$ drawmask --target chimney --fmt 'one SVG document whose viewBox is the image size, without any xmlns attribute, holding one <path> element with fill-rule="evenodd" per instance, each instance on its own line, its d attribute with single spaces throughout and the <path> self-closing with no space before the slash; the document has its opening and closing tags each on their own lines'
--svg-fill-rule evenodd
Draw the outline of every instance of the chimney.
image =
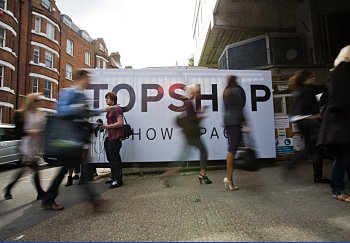
<svg viewBox="0 0 350 243">
<path fill-rule="evenodd" d="M 119 53 L 120 52 L 112 52 L 110 55 L 110 57 L 114 59 L 114 60 L 117 64 L 121 65 L 120 59 L 121 57 Z"/>
</svg>

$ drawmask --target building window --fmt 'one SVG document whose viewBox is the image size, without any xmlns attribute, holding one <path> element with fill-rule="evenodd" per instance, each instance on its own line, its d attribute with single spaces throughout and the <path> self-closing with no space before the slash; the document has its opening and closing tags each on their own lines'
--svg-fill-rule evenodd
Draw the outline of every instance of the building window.
<svg viewBox="0 0 350 243">
<path fill-rule="evenodd" d="M 81 35 L 85 40 L 89 41 L 90 38 L 88 34 L 84 31 L 83 32 L 82 30 Z"/>
<path fill-rule="evenodd" d="M 0 0 L 0 8 L 5 10 L 6 8 L 6 0 Z"/>
<path fill-rule="evenodd" d="M 103 44 L 99 43 L 99 47 L 100 51 L 104 52 L 105 48 Z"/>
<path fill-rule="evenodd" d="M 97 67 L 97 68 L 101 68 L 100 59 L 98 57 L 96 61 Z"/>
<path fill-rule="evenodd" d="M 40 60 L 40 47 L 36 46 L 34 46 L 34 58 L 33 60 L 35 64 L 39 64 Z"/>
<path fill-rule="evenodd" d="M 38 88 L 38 82 L 39 84 L 38 79 L 39 78 L 32 78 L 32 92 L 34 93 L 38 93 L 39 89 Z"/>
<path fill-rule="evenodd" d="M 0 47 L 5 47 L 6 34 L 5 29 L 1 28 L 0 29 Z"/>
<path fill-rule="evenodd" d="M 42 0 L 42 3 L 41 3 L 43 7 L 50 11 L 51 11 L 51 1 L 49 0 Z"/>
<path fill-rule="evenodd" d="M 0 68 L 0 87 L 1 87 L 5 86 L 3 85 L 4 75 L 4 66 L 1 65 Z"/>
<path fill-rule="evenodd" d="M 68 26 L 71 27 L 72 25 L 72 21 L 68 16 L 64 15 L 63 14 L 62 20 L 63 18 L 63 22 Z"/>
<path fill-rule="evenodd" d="M 106 69 L 106 63 L 107 65 L 106 61 L 103 60 L 103 69 Z"/>
<path fill-rule="evenodd" d="M 71 40 L 67 39 L 67 43 L 66 50 L 67 53 L 73 56 L 73 42 Z"/>
<path fill-rule="evenodd" d="M 40 33 L 41 31 L 41 18 L 39 17 L 35 17 L 35 31 L 36 33 Z"/>
<path fill-rule="evenodd" d="M 46 33 L 47 37 L 52 40 L 56 39 L 55 38 L 55 26 L 48 22 L 47 24 Z"/>
<path fill-rule="evenodd" d="M 51 68 L 52 70 L 53 66 L 53 57 L 54 57 L 52 52 L 46 50 L 45 55 L 45 65 L 47 68 Z"/>
<path fill-rule="evenodd" d="M 2 121 L 3 117 L 3 108 L 4 107 L 0 106 L 0 123 L 3 123 L 3 119 Z"/>
<path fill-rule="evenodd" d="M 68 64 L 66 64 L 66 79 L 72 80 L 72 75 L 73 69 L 72 65 Z"/>
<path fill-rule="evenodd" d="M 44 91 L 43 93 L 44 97 L 48 98 L 52 98 L 52 83 L 50 81 L 44 80 Z"/>
<path fill-rule="evenodd" d="M 89 52 L 85 52 L 85 64 L 90 66 L 90 62 L 91 54 Z"/>
<path fill-rule="evenodd" d="M 274 95 L 273 97 L 274 113 L 278 115 L 287 115 L 289 114 L 289 110 L 291 99 L 290 99 L 292 95 L 290 94 L 277 94 L 279 95 Z"/>
</svg>

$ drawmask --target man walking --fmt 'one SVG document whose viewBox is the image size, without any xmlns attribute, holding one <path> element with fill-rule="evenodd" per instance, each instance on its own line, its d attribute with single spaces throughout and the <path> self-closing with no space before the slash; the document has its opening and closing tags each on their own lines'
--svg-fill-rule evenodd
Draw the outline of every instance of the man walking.
<svg viewBox="0 0 350 243">
<path fill-rule="evenodd" d="M 106 113 L 107 124 L 102 124 L 102 128 L 107 129 L 107 136 L 104 142 L 104 146 L 106 153 L 107 159 L 109 162 L 111 170 L 111 178 L 105 183 L 111 183 L 110 188 L 115 188 L 119 187 L 123 185 L 122 176 L 122 163 L 120 154 L 120 150 L 122 146 L 121 136 L 123 136 L 123 132 L 122 128 L 123 124 L 123 113 L 121 108 L 117 104 L 117 96 L 113 92 L 109 92 L 105 95 L 106 105 L 115 107 Z"/>
</svg>

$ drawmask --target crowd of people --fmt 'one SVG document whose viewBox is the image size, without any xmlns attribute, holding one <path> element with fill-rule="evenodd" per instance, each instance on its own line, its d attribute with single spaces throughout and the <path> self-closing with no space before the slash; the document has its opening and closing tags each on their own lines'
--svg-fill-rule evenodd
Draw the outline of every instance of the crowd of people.
<svg viewBox="0 0 350 243">
<path fill-rule="evenodd" d="M 314 178 L 314 183 L 330 183 L 333 197 L 339 200 L 350 202 L 350 197 L 345 191 L 344 177 L 346 173 L 350 181 L 350 96 L 346 92 L 350 89 L 349 85 L 350 69 L 350 45 L 343 48 L 336 59 L 325 90 L 321 98 L 321 103 L 316 99 L 315 82 L 315 77 L 312 72 L 305 70 L 298 71 L 291 76 L 288 83 L 289 88 L 293 91 L 291 113 L 291 121 L 295 123 L 303 134 L 305 139 L 305 150 L 294 157 L 288 164 L 285 171 L 286 177 L 304 159 L 311 156 L 313 162 Z M 73 178 L 81 178 L 78 184 L 83 186 L 95 210 L 100 208 L 107 203 L 97 192 L 87 178 L 87 167 L 90 141 L 87 137 L 79 148 L 77 156 L 70 156 L 62 157 L 62 166 L 45 192 L 41 186 L 38 161 L 38 157 L 42 152 L 45 122 L 45 117 L 39 110 L 41 98 L 41 94 L 30 94 L 26 98 L 22 109 L 16 112 L 16 125 L 20 129 L 21 139 L 20 150 L 23 167 L 14 175 L 12 181 L 4 188 L 4 196 L 6 200 L 12 199 L 11 190 L 28 167 L 34 171 L 34 182 L 37 193 L 37 199 L 42 201 L 42 208 L 58 211 L 65 208 L 56 202 L 59 187 L 68 171 L 68 180 L 66 186 L 73 185 Z M 120 151 L 122 147 L 123 125 L 123 110 L 117 103 L 117 95 L 110 91 L 105 95 L 106 107 L 98 110 L 88 109 L 87 100 L 83 90 L 89 85 L 90 80 L 88 70 L 77 70 L 74 74 L 74 85 L 68 88 L 62 89 L 57 106 L 57 117 L 67 120 L 76 121 L 85 121 L 90 117 L 106 112 L 106 123 L 99 124 L 101 128 L 107 131 L 104 143 L 105 153 L 111 169 L 111 178 L 106 181 L 110 188 L 115 188 L 123 186 L 122 174 L 122 162 Z M 228 191 L 235 191 L 239 189 L 233 178 L 233 173 L 235 158 L 242 136 L 242 128 L 247 122 L 244 115 L 245 94 L 236 77 L 229 76 L 223 94 L 224 114 L 223 121 L 225 134 L 227 138 L 226 175 L 223 179 L 223 184 Z M 191 146 L 199 150 L 199 172 L 198 179 L 200 184 L 213 184 L 206 172 L 208 160 L 208 151 L 200 135 L 200 125 L 205 116 L 205 111 L 196 105 L 196 100 L 200 99 L 200 88 L 198 84 L 185 86 L 186 99 L 184 101 L 184 111 L 177 119 L 177 123 L 182 129 L 186 143 L 178 161 L 184 161 Z M 170 186 L 169 179 L 178 174 L 181 169 L 181 165 L 177 163 L 159 177 L 166 186 Z M 323 159 L 326 153 L 333 161 L 331 179 L 326 178 L 323 173 Z"/>
</svg>

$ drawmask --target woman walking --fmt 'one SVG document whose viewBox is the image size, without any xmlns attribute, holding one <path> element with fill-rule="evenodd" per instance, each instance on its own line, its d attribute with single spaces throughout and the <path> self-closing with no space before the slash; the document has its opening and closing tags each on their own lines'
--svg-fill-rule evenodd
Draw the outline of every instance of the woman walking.
<svg viewBox="0 0 350 243">
<path fill-rule="evenodd" d="M 226 176 L 223 181 L 225 188 L 231 190 L 229 191 L 234 191 L 239 189 L 233 182 L 233 173 L 235 156 L 238 148 L 241 137 L 241 126 L 244 121 L 243 109 L 245 102 L 245 94 L 243 89 L 238 85 L 236 76 L 229 76 L 228 78 L 227 85 L 224 90 L 223 95 L 224 111 L 224 119 L 225 133 L 228 139 L 228 147 L 227 152 L 226 163 L 227 167 Z"/>
<path fill-rule="evenodd" d="M 40 102 L 40 96 L 37 92 L 32 94 L 29 94 L 26 98 L 22 109 L 18 111 L 18 118 L 16 119 L 21 119 L 21 123 L 23 123 L 22 134 L 20 145 L 20 151 L 22 163 L 30 168 L 34 171 L 34 182 L 37 193 L 37 199 L 41 199 L 44 193 L 44 192 L 40 184 L 39 169 L 38 160 L 38 156 L 42 150 L 41 148 L 42 140 L 42 131 L 44 126 L 45 120 L 44 116 L 38 109 Z M 5 194 L 4 196 L 5 200 L 12 199 L 11 189 L 17 182 L 22 176 L 26 169 L 26 167 L 22 167 L 14 176 L 12 182 L 7 185 L 5 189 Z"/>
</svg>

